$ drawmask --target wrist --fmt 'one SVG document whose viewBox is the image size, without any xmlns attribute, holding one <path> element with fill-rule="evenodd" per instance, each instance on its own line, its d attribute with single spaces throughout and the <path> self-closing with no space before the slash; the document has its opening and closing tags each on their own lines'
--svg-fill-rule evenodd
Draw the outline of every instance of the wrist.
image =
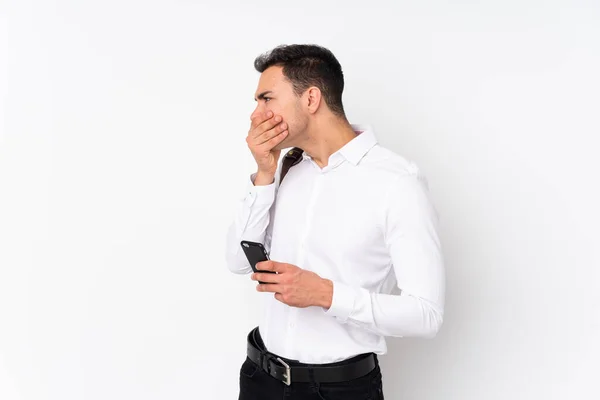
<svg viewBox="0 0 600 400">
<path fill-rule="evenodd" d="M 273 183 L 274 181 L 274 173 L 265 172 L 261 171 L 258 171 L 255 177 L 254 181 L 254 185 L 256 186 L 269 185 Z"/>
<path fill-rule="evenodd" d="M 333 281 L 332 281 L 328 279 L 322 279 L 323 287 L 319 301 L 319 306 L 323 307 L 324 309 L 328 309 L 331 307 L 333 296 Z"/>
</svg>

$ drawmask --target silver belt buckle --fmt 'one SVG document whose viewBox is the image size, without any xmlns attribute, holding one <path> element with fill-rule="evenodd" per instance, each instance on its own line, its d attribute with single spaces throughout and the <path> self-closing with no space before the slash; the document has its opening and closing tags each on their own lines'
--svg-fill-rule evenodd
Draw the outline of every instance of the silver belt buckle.
<svg viewBox="0 0 600 400">
<path fill-rule="evenodd" d="M 291 370 L 288 364 L 283 361 L 280 357 L 277 357 L 277 361 L 278 361 L 286 368 L 286 372 L 284 375 L 284 376 L 286 379 L 287 380 L 283 382 L 288 386 L 292 385 L 291 384 Z"/>
</svg>

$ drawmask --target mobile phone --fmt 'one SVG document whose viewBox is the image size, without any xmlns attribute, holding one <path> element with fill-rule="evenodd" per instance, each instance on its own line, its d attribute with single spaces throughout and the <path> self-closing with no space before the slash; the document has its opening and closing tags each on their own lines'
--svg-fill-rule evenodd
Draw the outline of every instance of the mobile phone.
<svg viewBox="0 0 600 400">
<path fill-rule="evenodd" d="M 256 263 L 269 260 L 269 256 L 267 251 L 262 243 L 244 240 L 242 240 L 240 244 L 254 272 L 273 273 L 277 273 L 273 271 L 269 271 L 259 270 L 256 267 Z M 258 283 L 266 283 L 260 281 Z"/>
</svg>

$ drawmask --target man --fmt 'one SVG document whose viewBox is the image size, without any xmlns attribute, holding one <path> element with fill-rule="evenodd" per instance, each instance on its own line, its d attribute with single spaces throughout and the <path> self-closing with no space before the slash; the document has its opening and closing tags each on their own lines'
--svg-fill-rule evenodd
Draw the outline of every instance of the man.
<svg viewBox="0 0 600 400">
<path fill-rule="evenodd" d="M 258 57 L 253 65 L 261 73 L 255 98 L 257 102 L 246 141 L 257 164 L 257 171 L 250 176 L 246 194 L 227 233 L 227 263 L 231 273 L 250 274 L 252 270 L 239 243 L 243 240 L 262 242 L 269 253 L 271 260 L 256 264 L 257 269 L 276 273 L 251 273 L 264 300 L 263 317 L 259 325 L 248 334 L 248 353 L 240 371 L 240 400 L 261 399 L 383 399 L 382 378 L 377 356 L 387 353 L 385 337 L 434 337 L 442 325 L 445 290 L 445 277 L 437 224 L 437 214 L 428 196 L 426 181 L 415 164 L 379 145 L 371 126 L 349 124 L 341 101 L 344 82 L 341 66 L 330 50 L 314 45 L 280 46 Z M 282 165 L 281 150 L 290 147 L 303 152 L 281 180 Z M 396 285 L 400 294 L 391 294 Z"/>
</svg>

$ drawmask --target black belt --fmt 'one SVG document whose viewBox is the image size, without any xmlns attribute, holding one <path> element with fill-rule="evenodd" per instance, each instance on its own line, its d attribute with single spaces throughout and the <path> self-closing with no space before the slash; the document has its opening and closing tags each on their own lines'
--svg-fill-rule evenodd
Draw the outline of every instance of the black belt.
<svg viewBox="0 0 600 400">
<path fill-rule="evenodd" d="M 248 335 L 247 356 L 265 372 L 289 386 L 293 382 L 311 382 L 310 370 L 312 370 L 315 382 L 337 382 L 346 381 L 358 378 L 367 374 L 373 370 L 376 366 L 375 353 L 366 353 L 363 355 L 355 356 L 356 361 L 339 365 L 324 364 L 322 365 L 290 365 L 276 355 L 267 351 L 264 347 L 260 346 L 255 336 L 259 330 L 257 326 Z"/>
</svg>

